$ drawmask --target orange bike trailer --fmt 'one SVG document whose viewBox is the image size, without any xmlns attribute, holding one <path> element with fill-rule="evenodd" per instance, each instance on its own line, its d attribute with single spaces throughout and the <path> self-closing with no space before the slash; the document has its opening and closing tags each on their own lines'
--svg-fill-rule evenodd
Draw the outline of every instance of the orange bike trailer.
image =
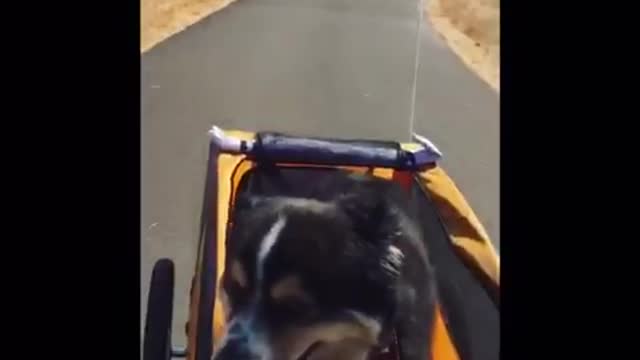
<svg viewBox="0 0 640 360">
<path fill-rule="evenodd" d="M 188 343 L 186 349 L 172 349 L 170 340 L 173 293 L 173 263 L 168 259 L 158 260 L 152 274 L 143 347 L 145 360 L 165 360 L 175 357 L 185 357 L 190 360 L 211 360 L 214 344 L 219 338 L 226 323 L 216 293 L 225 262 L 225 246 L 234 200 L 238 194 L 256 191 L 250 184 L 260 182 L 283 194 L 295 193 L 296 189 L 306 187 L 318 172 L 340 169 L 356 172 L 366 172 L 378 177 L 402 184 L 419 211 L 419 221 L 436 275 L 438 302 L 430 339 L 424 339 L 432 360 L 496 360 L 499 356 L 500 333 L 499 326 L 499 258 L 485 230 L 459 190 L 438 163 L 442 153 L 423 136 L 415 135 L 411 143 L 386 142 L 382 141 L 306 138 L 274 133 L 255 133 L 239 131 L 227 131 L 214 127 L 211 132 L 197 259 L 190 296 L 189 320 L 186 327 Z M 396 339 L 391 347 L 380 353 L 372 355 L 372 359 L 423 360 L 427 359 L 400 359 L 398 350 L 402 345 L 402 339 Z"/>
</svg>

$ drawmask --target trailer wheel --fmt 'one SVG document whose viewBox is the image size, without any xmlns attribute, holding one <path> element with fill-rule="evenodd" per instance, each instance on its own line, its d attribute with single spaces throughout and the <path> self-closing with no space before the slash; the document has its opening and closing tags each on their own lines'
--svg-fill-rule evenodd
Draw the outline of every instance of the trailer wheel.
<svg viewBox="0 0 640 360">
<path fill-rule="evenodd" d="M 150 289 L 149 290 L 143 347 L 143 360 L 170 360 L 172 348 L 171 337 L 173 308 L 174 276 L 174 263 L 169 259 L 160 259 L 155 263 L 151 277 Z"/>
</svg>

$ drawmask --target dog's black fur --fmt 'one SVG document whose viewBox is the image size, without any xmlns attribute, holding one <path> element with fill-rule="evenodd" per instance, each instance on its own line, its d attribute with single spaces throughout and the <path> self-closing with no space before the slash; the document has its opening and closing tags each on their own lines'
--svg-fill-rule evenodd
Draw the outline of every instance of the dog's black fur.
<svg viewBox="0 0 640 360">
<path fill-rule="evenodd" d="M 268 335 L 268 344 L 281 333 L 315 324 L 336 321 L 350 321 L 345 309 L 355 310 L 379 321 L 380 331 L 375 346 L 384 347 L 388 345 L 394 329 L 399 337 L 402 360 L 423 360 L 429 358 L 428 343 L 434 307 L 435 285 L 422 235 L 412 220 L 405 191 L 393 183 L 371 177 L 337 172 L 322 182 L 312 186 L 306 197 L 318 201 L 301 204 L 298 199 L 275 196 L 240 195 L 235 204 L 227 250 L 227 270 L 231 265 L 231 261 L 239 261 L 246 270 L 248 286 L 240 287 L 224 273 L 222 286 L 230 299 L 229 320 L 244 313 L 252 305 L 255 330 Z M 299 277 L 307 293 L 312 295 L 312 302 L 278 303 L 270 301 L 267 288 L 282 277 L 292 273 Z M 258 281 L 257 257 L 262 239 L 279 217 L 286 217 L 287 221 L 265 264 L 263 277 Z M 390 258 L 390 246 L 402 251 L 401 262 Z M 219 360 L 231 359 L 222 348 L 214 359 Z M 255 354 L 246 358 L 262 359 Z M 227 347 L 239 345 L 226 343 Z"/>
</svg>

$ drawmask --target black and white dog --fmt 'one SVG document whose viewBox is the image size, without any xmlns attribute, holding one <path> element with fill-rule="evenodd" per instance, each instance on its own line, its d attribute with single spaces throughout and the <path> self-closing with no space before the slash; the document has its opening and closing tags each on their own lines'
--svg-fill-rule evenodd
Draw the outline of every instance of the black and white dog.
<svg viewBox="0 0 640 360">
<path fill-rule="evenodd" d="M 403 208 L 403 191 L 390 182 L 366 176 L 341 174 L 329 183 L 316 184 L 317 194 L 314 198 L 240 196 L 235 207 L 232 228 L 227 246 L 227 258 L 220 291 L 227 319 L 226 333 L 214 350 L 213 360 L 316 360 L 367 359 L 370 354 L 387 346 L 395 332 L 400 340 L 402 360 L 428 360 L 428 341 L 434 302 L 433 274 L 419 229 Z"/>
</svg>

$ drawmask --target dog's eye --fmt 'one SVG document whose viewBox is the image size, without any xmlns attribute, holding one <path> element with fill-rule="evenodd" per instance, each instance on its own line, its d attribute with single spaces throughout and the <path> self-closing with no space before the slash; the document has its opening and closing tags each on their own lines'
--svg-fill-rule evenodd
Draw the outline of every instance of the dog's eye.
<svg viewBox="0 0 640 360">
<path fill-rule="evenodd" d="M 312 303 L 305 300 L 291 298 L 287 299 L 283 299 L 278 302 L 278 307 L 289 316 L 300 318 L 304 317 L 305 318 L 313 315 L 315 308 Z"/>
<path fill-rule="evenodd" d="M 307 313 L 312 312 L 314 308 L 314 304 L 311 302 L 305 300 L 301 300 L 295 299 L 297 300 L 292 301 L 289 306 L 293 307 L 296 311 L 304 312 Z"/>
<path fill-rule="evenodd" d="M 250 293 L 245 289 L 240 288 L 236 286 L 226 286 L 226 291 L 228 299 L 228 305 L 229 317 L 233 317 L 235 313 L 245 308 L 250 302 Z"/>
<path fill-rule="evenodd" d="M 270 294 L 273 299 L 278 302 L 285 301 L 292 301 L 311 302 L 311 296 L 307 293 L 303 287 L 300 278 L 297 276 L 291 275 L 283 278 L 273 285 L 270 290 Z"/>
<path fill-rule="evenodd" d="M 239 261 L 236 260 L 232 262 L 229 276 L 232 281 L 236 283 L 239 287 L 244 288 L 248 288 L 248 280 L 247 273 L 245 269 Z"/>
<path fill-rule="evenodd" d="M 230 267 L 228 272 L 226 272 L 223 278 L 223 285 L 229 299 L 229 305 L 232 311 L 235 311 L 248 303 L 250 295 L 250 287 L 244 270 L 238 262 L 233 262 Z"/>
</svg>

